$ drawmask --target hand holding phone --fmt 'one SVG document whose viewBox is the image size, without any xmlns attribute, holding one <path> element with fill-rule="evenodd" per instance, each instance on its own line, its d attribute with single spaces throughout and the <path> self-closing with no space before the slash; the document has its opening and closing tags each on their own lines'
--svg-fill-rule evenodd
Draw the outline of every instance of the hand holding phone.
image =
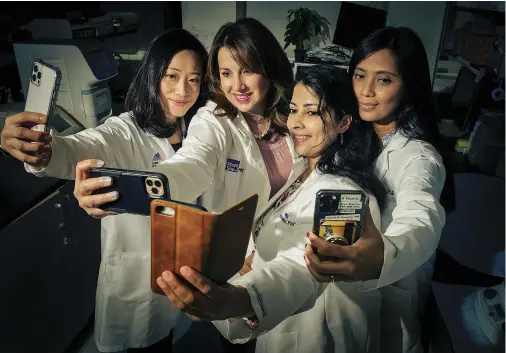
<svg viewBox="0 0 506 353">
<path fill-rule="evenodd" d="M 47 165 L 51 151 L 51 147 L 50 143 L 53 138 L 48 133 L 37 131 L 31 129 L 34 125 L 47 123 L 47 117 L 38 113 L 28 112 L 22 112 L 11 116 L 5 120 L 5 124 L 1 132 L 1 148 L 15 158 L 32 166 L 37 167 Z"/>
<path fill-rule="evenodd" d="M 366 197 L 365 193 L 359 190 L 321 190 L 316 194 L 314 219 L 313 224 L 313 233 L 318 236 L 323 238 L 329 242 L 340 245 L 350 245 L 356 242 L 362 234 Z"/>
<path fill-rule="evenodd" d="M 104 168 L 92 168 L 87 175 L 91 178 L 105 178 L 105 180 L 110 180 L 109 186 L 105 186 L 99 193 L 106 192 L 110 194 L 116 193 L 116 198 L 112 201 L 99 206 L 104 210 L 119 213 L 129 213 L 143 215 L 150 215 L 150 205 L 152 200 L 157 199 L 170 200 L 170 194 L 168 181 L 164 174 L 159 173 L 138 171 L 122 169 Z M 98 193 L 98 190 L 93 193 Z"/>
</svg>

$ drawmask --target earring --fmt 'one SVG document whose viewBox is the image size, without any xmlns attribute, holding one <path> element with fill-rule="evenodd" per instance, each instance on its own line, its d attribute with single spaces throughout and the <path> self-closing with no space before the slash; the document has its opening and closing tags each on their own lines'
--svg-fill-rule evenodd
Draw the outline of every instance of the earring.
<svg viewBox="0 0 506 353">
<path fill-rule="evenodd" d="M 343 133 L 341 133 L 340 136 L 340 144 L 342 147 L 344 138 L 343 136 Z"/>
</svg>

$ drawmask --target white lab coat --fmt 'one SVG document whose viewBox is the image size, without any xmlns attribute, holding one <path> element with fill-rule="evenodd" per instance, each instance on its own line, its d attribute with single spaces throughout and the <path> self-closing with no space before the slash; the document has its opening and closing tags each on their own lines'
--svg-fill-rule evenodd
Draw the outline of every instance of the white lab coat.
<svg viewBox="0 0 506 353">
<path fill-rule="evenodd" d="M 278 209 L 268 211 L 259 221 L 260 229 L 255 237 L 256 251 L 252 264 L 252 271 L 232 281 L 233 284 L 244 286 L 248 290 L 254 310 L 260 322 L 259 327 L 253 330 L 240 318 L 212 322 L 225 337 L 235 343 L 242 343 L 257 337 L 256 352 L 281 353 L 303 353 L 336 352 L 376 352 L 380 333 L 379 320 L 381 301 L 379 291 L 361 292 L 361 283 L 340 283 L 323 284 L 316 281 L 307 268 L 303 257 L 307 241 L 306 233 L 312 231 L 316 192 L 322 189 L 340 189 L 357 190 L 357 186 L 346 178 L 329 175 L 322 175 L 315 171 L 308 178 Z M 376 199 L 371 196 L 370 202 L 371 214 L 376 225 L 380 227 L 380 215 Z"/>
<path fill-rule="evenodd" d="M 445 222 L 445 212 L 438 200 L 445 182 L 445 169 L 441 157 L 432 145 L 423 141 L 408 139 L 398 132 L 378 157 L 374 165 L 375 173 L 388 190 L 386 206 L 382 213 L 382 231 L 384 244 L 384 263 L 379 280 L 365 281 L 362 288 L 367 289 L 379 288 L 382 298 L 382 353 L 422 353 L 420 338 L 421 317 L 429 290 L 429 282 L 432 276 L 434 255 L 439 242 L 441 232 Z"/>
<path fill-rule="evenodd" d="M 101 222 L 101 236 L 102 256 L 97 287 L 94 334 L 98 350 L 105 352 L 115 352 L 130 348 L 144 347 L 152 344 L 167 336 L 174 325 L 180 312 L 173 307 L 165 297 L 154 294 L 150 288 L 150 218 L 145 216 L 125 214 L 106 217 Z M 50 176 L 65 179 L 75 179 L 75 165 L 81 160 L 95 158 L 103 160 L 106 167 L 139 170 L 148 170 L 160 159 L 168 159 L 174 155 L 174 151 L 167 139 L 155 137 L 141 130 L 127 112 L 117 117 L 110 117 L 103 125 L 64 137 L 53 136 L 51 161 L 43 171 L 35 172 L 28 165 L 26 169 L 40 176 Z"/>
</svg>

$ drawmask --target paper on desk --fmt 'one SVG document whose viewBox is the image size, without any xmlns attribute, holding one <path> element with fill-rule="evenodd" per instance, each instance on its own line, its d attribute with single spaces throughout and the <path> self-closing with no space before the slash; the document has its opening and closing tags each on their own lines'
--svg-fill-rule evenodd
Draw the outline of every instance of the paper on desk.
<svg viewBox="0 0 506 353">
<path fill-rule="evenodd" d="M 481 329 L 474 307 L 474 299 L 477 293 L 485 288 L 480 287 L 444 284 L 436 282 L 432 282 L 432 288 L 439 310 L 447 328 L 455 353 L 497 353 L 498 348 L 493 346 Z"/>
</svg>

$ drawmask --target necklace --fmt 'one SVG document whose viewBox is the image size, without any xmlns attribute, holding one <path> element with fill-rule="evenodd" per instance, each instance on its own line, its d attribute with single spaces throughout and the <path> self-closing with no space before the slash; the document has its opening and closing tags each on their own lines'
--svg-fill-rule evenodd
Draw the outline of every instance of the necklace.
<svg viewBox="0 0 506 353">
<path fill-rule="evenodd" d="M 268 119 L 266 128 L 264 132 L 260 134 L 256 134 L 252 132 L 255 139 L 262 139 L 266 137 L 269 133 L 271 130 L 271 119 Z"/>
</svg>

